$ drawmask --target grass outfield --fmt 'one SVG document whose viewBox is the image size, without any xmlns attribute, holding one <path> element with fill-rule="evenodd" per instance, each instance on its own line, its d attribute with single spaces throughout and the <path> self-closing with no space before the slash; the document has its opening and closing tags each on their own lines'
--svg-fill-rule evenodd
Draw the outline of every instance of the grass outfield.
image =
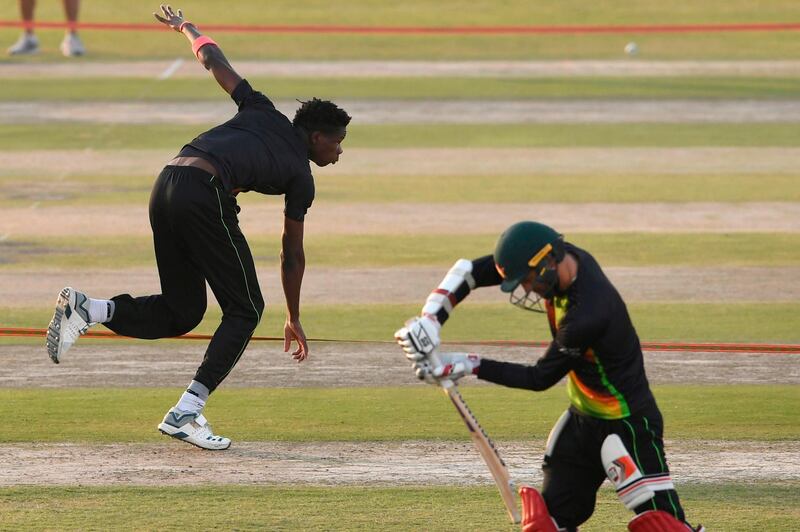
<svg viewBox="0 0 800 532">
<path fill-rule="evenodd" d="M 206 529 L 433 530 L 511 530 L 494 487 L 275 487 L 247 486 L 129 487 L 29 486 L 0 489 L 0 529 L 186 529 L 200 523 Z M 622 54 L 626 42 L 637 41 L 641 59 L 796 59 L 800 54 L 797 31 L 785 32 L 512 36 L 268 35 L 212 32 L 235 66 L 238 60 L 441 59 L 553 60 L 610 59 L 637 61 Z M 391 2 L 360 0 L 338 5 L 314 0 L 237 1 L 194 0 L 183 7 L 200 28 L 213 23 L 415 25 L 572 24 L 651 24 L 797 21 L 796 0 L 642 1 L 623 6 L 574 0 L 531 6 L 530 0 L 478 0 L 465 9 L 461 0 Z M 421 385 L 402 388 L 290 389 L 221 388 L 208 408 L 217 429 L 241 440 L 356 441 L 369 453 L 369 442 L 415 439 L 466 441 L 464 428 L 438 390 Z M 445 202 L 536 201 L 800 201 L 798 175 L 663 176 L 654 168 L 638 176 L 421 176 L 318 176 L 319 201 L 397 202 L 397 187 Z M 722 76 L 710 78 L 470 79 L 251 79 L 271 97 L 385 98 L 498 99 L 731 99 L 776 100 L 796 98 L 797 79 Z M 796 124 L 588 124 L 354 126 L 344 147 L 742 147 L 798 147 Z M 32 442 L 164 442 L 154 426 L 179 389 L 5 389 L 0 389 L 1 441 L 30 448 Z M 777 446 L 800 439 L 795 404 L 800 403 L 798 386 L 667 386 L 654 386 L 671 439 L 754 440 Z M 573 235 L 608 265 L 797 265 L 800 254 L 797 235 L 613 235 Z M 642 340 L 800 342 L 800 303 L 685 304 L 670 302 L 628 305 Z M 800 530 L 800 483 L 770 483 L 677 485 L 690 520 L 721 530 Z M 54 123 L 0 126 L 0 150 L 105 150 L 141 148 L 170 152 L 206 128 L 202 126 L 140 126 Z M 3 80 L 0 101 L 207 101 L 232 108 L 211 78 L 203 80 Z M 153 175 L 117 176 L 13 175 L 0 168 L 0 206 L 146 204 Z M 543 393 L 465 385 L 463 393 L 490 434 L 499 440 L 543 439 L 568 402 L 562 385 Z M 497 235 L 450 239 L 434 256 L 420 257 L 411 237 L 395 238 L 391 252 L 375 244 L 386 236 L 325 239 L 311 235 L 307 240 L 310 265 L 337 265 L 374 260 L 374 266 L 424 263 L 447 268 L 456 256 L 490 250 Z M 62 30 L 40 31 L 44 50 L 38 57 L 0 60 L 7 63 L 155 59 L 193 61 L 185 39 L 165 29 L 159 32 L 84 31 L 89 57 L 68 61 L 57 52 Z M 415 304 L 303 306 L 303 324 L 311 337 L 392 341 L 391 334 L 407 317 L 418 313 L 422 300 Z M 518 311 L 507 304 L 464 303 L 445 328 L 444 340 L 548 339 L 545 317 Z M 112 268 L 151 264 L 150 238 L 81 242 L 85 255 Z M 11 257 L 33 273 L 47 260 L 81 263 L 82 258 L 49 240 L 20 241 L 13 235 L 0 244 L 0 263 Z M 150 14 L 156 4 L 83 0 L 80 20 L 157 24 Z M 584 531 L 623 530 L 630 516 L 607 485 L 600 491 L 597 512 Z M 45 327 L 53 309 L 0 307 L 0 325 Z M 272 300 L 257 335 L 280 336 L 284 309 Z M 273 269 L 278 239 L 260 237 L 252 242 L 261 264 Z M 37 20 L 63 21 L 60 2 L 39 2 Z M 221 315 L 214 305 L 197 332 L 213 332 Z M 18 19 L 15 1 L 0 8 L 0 20 Z M 19 29 L 0 29 L 0 41 L 11 45 Z M 42 339 L 3 339 L 0 344 L 43 344 Z M 241 203 L 265 200 L 250 193 Z M 67 370 L 43 361 L 54 374 Z M 165 351 L 180 340 L 164 340 Z M 190 344 L 201 354 L 205 342 Z"/>
<path fill-rule="evenodd" d="M 736 233 L 724 234 L 680 233 L 571 233 L 566 240 L 590 251 L 604 267 L 619 266 L 775 266 L 800 266 L 800 233 Z M 304 244 L 309 267 L 377 267 L 438 266 L 445 272 L 458 257 L 474 258 L 493 252 L 498 235 L 334 235 L 318 234 L 312 231 L 305 238 Z M 0 270 L 37 269 L 44 261 L 66 268 L 120 269 L 155 265 L 152 237 L 96 237 L 88 241 L 81 237 L 63 238 L 19 237 L 9 237 L 0 243 L 3 259 Z M 278 265 L 280 248 L 279 236 L 267 237 L 258 235 L 248 240 L 258 267 Z"/>
<path fill-rule="evenodd" d="M 480 147 L 517 148 L 530 147 L 794 147 L 800 145 L 795 124 L 767 123 L 717 124 L 713 123 L 691 124 L 645 123 L 609 124 L 476 124 L 445 125 L 441 124 L 377 125 L 360 125 L 356 123 L 349 127 L 346 146 L 371 148 L 406 147 L 446 147 L 461 148 Z M 192 138 L 199 132 L 196 128 L 192 134 L 188 132 Z M 145 140 L 142 134 L 140 142 Z"/>
<path fill-rule="evenodd" d="M 209 33 L 219 42 L 228 58 L 235 64 L 240 59 L 265 60 L 519 60 L 631 60 L 624 53 L 625 44 L 635 39 L 640 48 L 639 57 L 648 60 L 795 60 L 800 54 L 800 43 L 792 31 L 728 32 L 653 34 L 624 33 L 616 34 L 503 35 L 476 36 L 466 35 L 374 35 L 284 34 L 274 35 Z M 88 50 L 88 57 L 69 61 L 168 60 L 181 58 L 191 61 L 192 57 L 187 40 L 168 31 L 158 32 L 121 32 L 92 30 L 83 32 L 83 38 Z M 17 61 L 65 61 L 58 50 L 62 31 L 40 31 L 43 52 L 38 57 L 13 59 Z M 19 35 L 18 30 L 0 30 L 0 40 L 10 45 Z M 780 15 L 784 23 L 793 16 L 788 12 Z M 750 20 L 764 20 L 766 16 L 753 16 Z M 193 17 L 201 28 L 204 19 Z M 149 17 L 135 22 L 150 23 Z M 664 24 L 662 20 L 654 20 L 653 24 Z M 63 20 L 56 17 L 49 20 Z"/>
<path fill-rule="evenodd" d="M 390 204 L 399 200 L 423 201 L 434 197 L 437 203 L 431 203 L 430 212 L 435 214 L 436 204 L 463 203 L 629 203 L 652 202 L 678 203 L 697 202 L 800 202 L 800 175 L 792 173 L 776 174 L 620 174 L 511 175 L 499 173 L 495 175 L 325 175 L 323 170 L 316 175 L 316 204 L 332 202 L 362 202 L 365 208 L 376 208 L 375 203 Z M 74 206 L 134 204 L 146 209 L 155 175 L 122 176 L 116 175 L 95 176 L 77 175 L 66 177 L 56 169 L 49 175 L 33 174 L 39 184 L 47 184 L 47 188 L 30 188 L 31 176 L 13 175 L 0 176 L 0 207 L 28 207 L 35 202 L 38 208 L 45 208 L 49 205 Z M 237 200 L 245 211 L 249 205 L 263 205 L 268 202 L 283 204 L 280 198 L 269 198 L 257 193 L 238 195 Z M 319 230 L 314 223 L 312 207 L 307 230 L 310 236 Z M 401 196 L 405 191 L 413 191 L 413 197 Z"/>
<path fill-rule="evenodd" d="M 187 18 L 207 23 L 296 24 L 335 24 L 432 25 L 607 24 L 639 24 L 648 22 L 664 24 L 761 21 L 785 22 L 796 6 L 792 0 L 766 0 L 756 6 L 747 0 L 707 0 L 701 4 L 688 0 L 675 0 L 668 5 L 656 0 L 643 0 L 626 5 L 624 10 L 605 8 L 601 5 L 588 9 L 582 0 L 570 0 L 539 6 L 533 13 L 527 0 L 505 0 L 500 10 L 492 0 L 472 0 L 470 9 L 462 9 L 463 3 L 458 0 L 410 0 L 401 4 L 386 3 L 381 0 L 355 0 L 339 7 L 321 0 L 275 0 L 266 4 L 256 0 L 241 0 L 230 6 L 224 6 L 213 0 L 193 0 Z M 152 19 L 151 12 L 156 9 L 132 3 L 116 5 L 100 0 L 83 0 L 81 20 L 127 22 Z M 61 6 L 42 4 L 37 12 L 41 19 L 60 19 L 62 15 Z M 17 14 L 16 6 L 8 5 L 0 13 L 0 18 L 13 18 Z"/>
<path fill-rule="evenodd" d="M 628 303 L 628 309 L 642 341 L 796 343 L 800 341 L 800 303 Z M 303 305 L 302 323 L 309 338 L 338 340 L 393 341 L 392 334 L 406 319 L 419 313 L 422 301 L 417 304 L 327 305 Z M 442 339 L 446 342 L 497 340 L 549 340 L 551 336 L 544 316 L 516 309 L 508 303 L 476 304 L 467 301 L 458 307 L 444 329 Z M 0 307 L 3 327 L 28 327 L 45 328 L 52 316 L 52 308 L 28 308 Z M 282 338 L 285 313 L 282 303 L 271 302 L 255 334 Z M 212 333 L 218 326 L 221 314 L 213 302 L 195 333 Z M 0 338 L 3 344 L 28 343 L 41 344 L 44 339 Z M 506 297 L 498 292 L 498 300 Z"/>
<path fill-rule="evenodd" d="M 797 95 L 798 78 L 730 77 L 635 77 L 505 78 L 455 78 L 405 77 L 335 78 L 247 78 L 252 85 L 274 99 L 307 99 L 315 96 L 337 100 L 351 99 L 368 100 L 372 99 L 435 100 L 507 99 L 522 100 L 617 99 L 623 100 L 694 99 L 794 99 Z M 218 85 L 210 77 L 204 80 L 179 78 L 159 81 L 136 78 L 80 78 L 48 79 L 46 84 L 39 79 L 14 78 L 5 80 L 0 91 L 0 101 L 26 101 L 49 100 L 94 102 L 101 101 L 219 101 L 223 95 Z M 241 75 L 247 77 L 247 72 L 241 71 Z"/>
<path fill-rule="evenodd" d="M 350 441 L 469 440 L 463 424 L 438 389 L 423 384 L 413 387 L 388 388 L 222 388 L 216 392 L 206 411 L 215 422 L 215 429 L 237 441 Z M 0 389 L 0 415 L 4 421 L 0 442 L 159 442 L 162 437 L 152 424 L 175 399 L 175 388 L 80 389 Z M 796 441 L 800 436 L 794 405 L 800 403 L 800 387 L 788 385 L 660 385 L 653 388 L 665 419 L 665 433 L 669 439 L 696 440 Z M 486 430 L 497 440 L 545 440 L 553 424 L 569 404 L 563 385 L 538 393 L 501 387 L 474 387 L 467 383 L 462 388 L 462 394 Z M 62 369 L 52 366 L 53 373 Z"/>
<path fill-rule="evenodd" d="M 754 202 L 769 201 L 790 202 L 800 200 L 800 176 L 790 169 L 784 174 L 755 173 L 751 174 L 670 174 L 667 166 L 663 175 L 647 173 L 658 169 L 642 169 L 641 173 L 621 174 L 572 174 L 558 175 L 538 174 L 508 175 L 499 171 L 494 175 L 388 175 L 320 176 L 316 178 L 321 202 L 327 200 L 394 203 L 400 199 L 398 191 L 413 191 L 413 200 L 435 199 L 437 203 L 589 203 L 603 202 L 616 203 L 663 202 L 672 203 L 699 202 Z M 240 203 L 245 207 L 249 201 L 258 201 L 258 195 L 242 196 Z M 435 213 L 435 203 L 431 202 L 431 213 Z"/>
<path fill-rule="evenodd" d="M 525 175 L 505 175 L 500 172 L 495 175 L 417 175 L 325 176 L 317 179 L 320 200 L 388 203 L 398 201 L 398 189 L 414 192 L 414 199 L 430 198 L 442 203 L 595 203 L 599 202 L 618 203 L 662 202 L 673 203 L 700 202 L 752 202 L 771 201 L 788 202 L 800 200 L 800 176 L 792 174 L 723 174 L 719 175 L 679 174 L 652 175 L 644 172 L 632 175 L 584 174 L 550 175 L 545 174 Z M 257 195 L 242 196 L 243 207 L 250 201 L 257 201 Z M 435 212 L 435 203 L 431 202 L 431 212 Z"/>
<path fill-rule="evenodd" d="M 432 59 L 537 59 L 624 58 L 623 48 L 628 41 L 635 40 L 640 44 L 640 57 L 651 59 L 742 58 L 796 58 L 800 53 L 800 45 L 793 31 L 761 32 L 650 34 L 595 34 L 483 36 L 449 35 L 440 36 L 291 34 L 275 35 L 213 33 L 230 57 L 277 59 L 413 58 Z M 469 10 L 456 0 L 437 2 L 427 0 L 393 3 L 376 0 L 359 0 L 340 6 L 315 0 L 299 3 L 286 0 L 264 4 L 255 0 L 243 0 L 230 7 L 211 0 L 201 0 L 187 7 L 186 15 L 202 28 L 204 24 L 326 24 L 387 26 L 588 25 L 608 25 L 784 22 L 796 20 L 795 4 L 790 0 L 774 0 L 762 2 L 712 0 L 700 3 L 687 0 L 666 3 L 653 0 L 625 4 L 624 8 L 608 3 L 587 6 L 578 0 L 537 5 L 535 11 L 526 0 L 511 0 L 501 5 L 487 0 L 472 2 Z M 89 59 L 154 58 L 190 57 L 185 39 L 165 30 L 157 32 L 86 31 L 84 36 L 89 52 Z M 144 6 L 139 3 L 112 3 L 90 0 L 81 4 L 81 21 L 157 24 L 150 13 L 156 5 Z M 57 50 L 61 31 L 41 32 L 44 51 L 39 60 L 63 60 Z M 38 20 L 63 20 L 61 6 L 42 4 L 37 11 Z M 0 13 L 4 20 L 18 19 L 17 6 L 7 2 Z M 0 31 L 0 39 L 12 43 L 19 30 L 10 28 Z"/>
<path fill-rule="evenodd" d="M 653 175 L 643 174 L 618 175 L 588 174 L 543 175 L 320 175 L 324 170 L 316 175 L 316 205 L 338 202 L 361 203 L 361 208 L 370 209 L 385 208 L 401 199 L 423 201 L 427 198 L 436 198 L 436 203 L 428 203 L 431 214 L 436 214 L 436 204 L 525 203 L 563 203 L 572 204 L 599 203 L 686 203 L 796 202 L 800 200 L 800 175 L 792 173 L 778 174 Z M 155 175 L 127 176 L 91 176 L 81 175 L 65 177 L 56 170 L 50 175 L 34 174 L 38 184 L 48 184 L 46 188 L 30 188 L 31 176 L 0 176 L 0 207 L 28 208 L 33 204 L 44 211 L 50 205 L 59 206 L 140 205 L 144 217 Z M 237 200 L 246 213 L 249 205 L 283 205 L 282 199 L 254 193 L 238 195 Z M 309 238 L 325 230 L 315 222 L 313 206 L 306 225 Z M 275 218 L 275 231 L 280 231 L 280 218 Z M 257 236 L 248 233 L 246 221 L 242 228 L 248 236 Z M 413 197 L 398 195 L 413 190 Z M 14 236 L 25 240 L 25 233 Z"/>
<path fill-rule="evenodd" d="M 375 530 L 376 523 L 386 530 L 474 531 L 513 531 L 519 528 L 509 524 L 496 489 L 492 487 L 411 487 L 407 488 L 347 487 L 336 488 L 212 486 L 183 488 L 156 488 L 20 487 L 0 489 L 0 511 L 8 528 L 71 529 L 159 530 L 190 527 L 201 521 L 205 529 L 268 530 Z M 694 525 L 702 523 L 712 530 L 756 530 L 768 532 L 800 529 L 800 490 L 796 484 L 677 485 L 687 517 Z M 599 493 L 594 515 L 580 530 L 588 532 L 623 531 L 631 515 L 606 485 Z"/>
<path fill-rule="evenodd" d="M 500 148 L 575 147 L 797 147 L 800 143 L 794 123 L 701 124 L 635 123 L 625 124 L 409 124 L 363 125 L 356 122 L 349 126 L 344 148 Z M 63 122 L 55 124 L 4 124 L 0 130 L 0 151 L 19 150 L 58 150 L 81 149 L 104 150 L 139 149 L 178 150 L 183 144 L 216 124 L 179 125 L 85 124 Z"/>
</svg>

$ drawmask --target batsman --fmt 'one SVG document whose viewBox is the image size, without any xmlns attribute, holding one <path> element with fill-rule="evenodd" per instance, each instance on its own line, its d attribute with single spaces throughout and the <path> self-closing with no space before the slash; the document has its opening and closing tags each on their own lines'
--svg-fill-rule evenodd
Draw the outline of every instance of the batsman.
<svg viewBox="0 0 800 532">
<path fill-rule="evenodd" d="M 684 532 L 696 530 L 688 524 L 669 471 L 664 450 L 662 416 L 647 381 L 641 345 L 623 300 L 591 254 L 567 242 L 553 228 L 537 222 L 523 221 L 510 226 L 500 237 L 493 254 L 471 260 L 459 259 L 426 301 L 419 317 L 411 318 L 395 335 L 419 378 L 433 384 L 445 379 L 454 381 L 468 375 L 510 387 L 539 391 L 548 389 L 565 378 L 570 405 L 554 425 L 548 437 L 543 464 L 542 492 L 527 486 L 521 487 L 524 532 L 574 531 L 593 514 L 598 487 L 608 478 L 614 485 L 620 501 L 637 515 L 627 524 L 631 532 Z M 473 353 L 439 352 L 440 330 L 455 307 L 475 288 L 499 285 L 509 296 L 511 303 L 523 309 L 545 313 L 554 339 L 536 364 L 528 365 L 491 360 Z M 435 350 L 439 356 L 429 357 Z"/>
</svg>

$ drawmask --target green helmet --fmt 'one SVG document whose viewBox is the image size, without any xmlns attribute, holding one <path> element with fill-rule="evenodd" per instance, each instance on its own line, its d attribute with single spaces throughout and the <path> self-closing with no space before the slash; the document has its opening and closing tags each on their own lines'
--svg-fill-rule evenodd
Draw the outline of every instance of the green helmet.
<svg viewBox="0 0 800 532">
<path fill-rule="evenodd" d="M 563 260 L 564 252 L 562 236 L 550 227 L 540 223 L 529 221 L 522 221 L 511 226 L 499 237 L 494 253 L 494 259 L 496 267 L 502 278 L 501 288 L 502 292 L 513 292 L 520 283 L 529 275 L 531 268 L 534 268 L 552 252 L 557 262 Z"/>
</svg>

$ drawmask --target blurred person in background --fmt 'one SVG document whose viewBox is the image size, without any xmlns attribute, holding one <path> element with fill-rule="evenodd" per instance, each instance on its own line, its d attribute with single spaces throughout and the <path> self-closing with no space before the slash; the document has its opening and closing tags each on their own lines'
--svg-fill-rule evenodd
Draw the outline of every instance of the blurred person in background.
<svg viewBox="0 0 800 532">
<path fill-rule="evenodd" d="M 39 53 L 39 41 L 34 32 L 34 15 L 36 0 L 19 0 L 20 11 L 24 27 L 24 31 L 16 43 L 8 49 L 8 55 L 27 55 Z M 60 46 L 61 53 L 67 57 L 83 56 L 86 50 L 77 33 L 77 25 L 80 0 L 63 0 L 64 11 L 68 27 Z"/>
</svg>

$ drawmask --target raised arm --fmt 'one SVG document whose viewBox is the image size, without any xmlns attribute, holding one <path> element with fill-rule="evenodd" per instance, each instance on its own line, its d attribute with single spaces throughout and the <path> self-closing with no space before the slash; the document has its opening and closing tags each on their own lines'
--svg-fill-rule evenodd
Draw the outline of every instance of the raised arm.
<svg viewBox="0 0 800 532">
<path fill-rule="evenodd" d="M 162 4 L 160 8 L 164 16 L 154 13 L 153 14 L 158 21 L 183 34 L 187 37 L 192 45 L 192 49 L 198 59 L 206 69 L 210 71 L 219 84 L 230 95 L 242 79 L 229 63 L 218 45 L 210 38 L 201 34 L 193 24 L 185 20 L 180 9 L 174 12 L 171 6 Z"/>
<path fill-rule="evenodd" d="M 429 295 L 422 309 L 420 316 L 407 320 L 404 327 L 395 332 L 395 338 L 407 354 L 418 353 L 425 355 L 438 348 L 440 341 L 440 328 L 448 319 L 455 306 L 467 297 L 472 290 L 478 287 L 498 285 L 502 280 L 495 268 L 492 254 L 474 260 L 460 259 L 454 264 L 440 283 Z"/>
</svg>

